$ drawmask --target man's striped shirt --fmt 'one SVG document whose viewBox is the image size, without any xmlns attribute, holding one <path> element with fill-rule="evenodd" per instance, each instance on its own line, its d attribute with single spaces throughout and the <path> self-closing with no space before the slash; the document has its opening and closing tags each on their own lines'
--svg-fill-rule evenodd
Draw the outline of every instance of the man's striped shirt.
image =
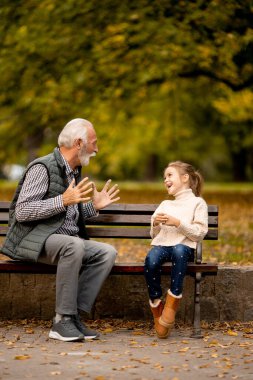
<svg viewBox="0 0 253 380">
<path fill-rule="evenodd" d="M 79 214 L 78 205 L 72 205 L 66 208 L 63 204 L 63 199 L 61 194 L 53 198 L 43 199 L 48 189 L 49 179 L 46 167 L 41 164 L 35 164 L 27 172 L 26 177 L 19 195 L 15 210 L 16 219 L 20 222 L 24 222 L 45 219 L 49 218 L 66 210 L 66 217 L 64 223 L 55 233 L 69 235 L 73 236 L 78 234 L 79 229 L 77 225 Z M 84 214 L 84 218 L 87 218 L 98 215 L 94 207 L 92 202 L 83 203 Z M 78 171 L 73 171 L 62 155 L 65 166 L 67 179 L 69 184 L 71 183 Z"/>
</svg>

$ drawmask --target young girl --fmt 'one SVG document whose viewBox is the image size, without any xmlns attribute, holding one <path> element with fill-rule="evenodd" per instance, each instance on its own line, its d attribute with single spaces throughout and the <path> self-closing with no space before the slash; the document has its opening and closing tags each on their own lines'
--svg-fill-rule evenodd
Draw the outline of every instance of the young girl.
<svg viewBox="0 0 253 380">
<path fill-rule="evenodd" d="M 187 268 L 187 263 L 194 260 L 194 249 L 196 248 L 197 242 L 202 240 L 207 232 L 208 228 L 208 210 L 206 202 L 200 197 L 202 178 L 200 174 L 189 164 L 178 161 L 168 163 L 168 165 L 164 172 L 164 182 L 169 195 L 173 196 L 175 200 L 166 200 L 161 203 L 152 216 L 151 221 L 151 226 L 152 248 L 148 254 L 145 261 L 145 276 L 148 288 L 151 310 L 153 314 L 157 336 L 160 338 L 166 338 L 169 334 L 174 324 L 176 312 L 178 308 L 180 299 L 182 298 L 183 281 Z M 165 306 L 161 299 L 162 295 L 161 282 L 161 265 L 166 262 L 172 262 L 171 281 L 170 288 L 167 293 Z"/>
</svg>

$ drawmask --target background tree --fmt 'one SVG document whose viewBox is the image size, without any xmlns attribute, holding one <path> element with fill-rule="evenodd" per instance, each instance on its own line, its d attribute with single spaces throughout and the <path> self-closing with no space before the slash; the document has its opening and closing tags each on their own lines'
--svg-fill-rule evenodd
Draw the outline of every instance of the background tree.
<svg viewBox="0 0 253 380">
<path fill-rule="evenodd" d="M 160 176 L 164 166 L 170 159 L 182 159 L 190 161 L 205 171 L 205 176 L 210 179 L 233 179 L 252 180 L 252 114 L 249 109 L 252 98 L 253 70 L 253 15 L 252 2 L 247 0 L 159 1 L 141 0 L 137 2 L 112 0 L 64 0 L 19 1 L 2 0 L 0 7 L 0 111 L 0 162 L 17 162 L 25 164 L 35 156 L 51 151 L 61 127 L 73 117 L 85 117 L 94 122 L 101 142 L 100 153 L 89 170 L 103 177 L 150 179 Z"/>
</svg>

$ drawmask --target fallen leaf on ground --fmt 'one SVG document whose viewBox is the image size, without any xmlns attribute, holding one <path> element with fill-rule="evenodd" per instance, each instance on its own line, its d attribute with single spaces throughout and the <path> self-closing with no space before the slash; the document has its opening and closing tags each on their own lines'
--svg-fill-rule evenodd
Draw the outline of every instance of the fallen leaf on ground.
<svg viewBox="0 0 253 380">
<path fill-rule="evenodd" d="M 147 335 L 142 331 L 135 331 L 131 334 L 134 335 Z"/>
<path fill-rule="evenodd" d="M 25 333 L 30 334 L 34 334 L 34 330 L 30 328 L 26 329 L 25 328 Z"/>
<path fill-rule="evenodd" d="M 177 351 L 181 353 L 186 352 L 189 350 L 189 347 L 184 347 L 186 348 L 183 348 Z"/>
<path fill-rule="evenodd" d="M 24 360 L 29 359 L 32 357 L 29 355 L 17 355 L 13 358 L 16 360 Z"/>
<path fill-rule="evenodd" d="M 238 333 L 237 332 L 232 330 L 228 330 L 227 333 L 227 335 L 232 336 L 238 336 Z"/>
<path fill-rule="evenodd" d="M 103 330 L 103 333 L 106 333 L 104 334 L 108 333 L 112 333 L 113 331 L 113 329 L 111 328 L 105 328 L 107 329 Z"/>
</svg>

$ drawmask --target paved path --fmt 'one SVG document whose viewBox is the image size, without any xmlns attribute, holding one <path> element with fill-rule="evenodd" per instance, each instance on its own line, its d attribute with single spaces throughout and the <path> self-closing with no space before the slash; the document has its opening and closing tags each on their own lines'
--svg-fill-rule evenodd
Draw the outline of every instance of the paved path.
<svg viewBox="0 0 253 380">
<path fill-rule="evenodd" d="M 121 325 L 110 327 L 109 323 L 103 325 L 101 339 L 90 342 L 67 343 L 48 339 L 49 325 L 42 322 L 33 324 L 24 322 L 10 323 L 0 322 L 0 379 L 62 379 L 74 380 L 83 379 L 106 380 L 122 379 L 135 380 L 157 380 L 161 379 L 176 380 L 232 379 L 253 380 L 253 339 L 252 328 L 237 331 L 228 329 L 204 329 L 205 339 L 190 339 L 191 331 L 189 327 L 182 327 L 174 330 L 170 338 L 165 340 L 158 340 L 151 329 L 142 329 L 140 324 L 125 327 Z"/>
</svg>

